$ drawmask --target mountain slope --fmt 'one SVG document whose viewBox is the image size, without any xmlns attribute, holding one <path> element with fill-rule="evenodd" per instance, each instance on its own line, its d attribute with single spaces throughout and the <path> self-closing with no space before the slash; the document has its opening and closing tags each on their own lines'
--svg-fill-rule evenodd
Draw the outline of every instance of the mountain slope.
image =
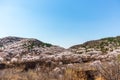
<svg viewBox="0 0 120 80">
<path fill-rule="evenodd" d="M 57 46 L 47 43 L 45 43 L 36 39 L 31 38 L 27 38 L 11 37 L 6 37 L 1 39 L 0 40 L 1 45 L 0 48 L 0 56 L 4 57 L 6 61 L 7 60 L 11 60 L 13 58 L 19 58 L 19 59 L 23 57 L 24 56 L 28 55 L 35 56 L 40 56 L 42 54 L 56 54 L 61 52 L 65 49 L 64 48 Z"/>
<path fill-rule="evenodd" d="M 9 37 L 0 38 L 0 45 L 2 45 L 6 46 L 14 43 L 22 40 L 23 39 L 25 38 L 16 37 L 8 36 Z"/>
<path fill-rule="evenodd" d="M 118 37 L 110 37 L 97 40 L 89 41 L 79 45 L 77 45 L 70 47 L 71 50 L 76 53 L 83 54 L 81 53 L 86 53 L 92 51 L 101 51 L 103 53 L 108 53 L 120 47 L 120 36 L 116 36 Z"/>
<path fill-rule="evenodd" d="M 98 40 L 90 41 L 87 42 L 83 44 L 73 46 L 68 49 L 65 49 L 61 47 L 46 43 L 43 42 L 36 39 L 31 38 L 27 38 L 11 37 L 6 37 L 2 39 L 0 39 L 0 43 L 3 45 L 0 48 L 0 62 L 8 62 L 6 61 L 15 62 L 37 61 L 35 60 L 40 61 L 47 63 L 49 63 L 49 62 L 58 64 L 61 63 L 65 64 L 74 63 L 80 63 L 85 62 L 83 63 L 90 62 L 97 60 L 106 61 L 110 61 L 114 56 L 115 55 L 119 55 L 120 51 L 120 38 L 119 36 L 117 37 L 111 37 Z"/>
<path fill-rule="evenodd" d="M 11 72 L 12 74 L 14 69 L 14 73 L 12 76 L 16 74 L 16 73 L 21 74 L 31 71 L 31 70 L 28 69 L 33 69 L 34 72 L 37 73 L 37 74 L 41 72 L 41 70 L 43 70 L 42 74 L 45 73 L 45 74 L 49 74 L 49 76 L 51 76 L 55 75 L 56 79 L 57 79 L 56 75 L 61 77 L 61 76 L 66 75 L 66 73 L 70 74 L 70 76 L 75 76 L 75 80 L 77 79 L 76 76 L 79 76 L 80 80 L 81 80 L 80 74 L 84 79 L 83 80 L 89 79 L 93 80 L 93 76 L 95 79 L 99 75 L 95 69 L 93 69 L 94 66 L 102 63 L 110 62 L 115 59 L 116 56 L 120 55 L 120 38 L 118 35 L 117 37 L 113 37 L 105 38 L 97 40 L 89 41 L 82 44 L 73 46 L 68 49 L 61 48 L 61 47 L 46 43 L 43 42 L 36 39 L 30 38 L 9 37 L 7 37 L 0 39 L 0 69 L 6 70 L 13 69 Z M 31 74 L 30 72 L 30 76 L 29 80 L 31 78 Z M 17 73 L 15 70 L 18 68 Z M 87 77 L 87 76 L 91 76 L 92 77 Z M 39 78 L 41 77 L 37 75 Z M 75 73 L 76 71 L 76 75 L 75 75 Z M 8 76 L 10 74 L 9 72 Z M 44 77 L 42 76 L 41 76 L 42 78 Z M 34 71 L 39 71 L 37 72 Z"/>
</svg>

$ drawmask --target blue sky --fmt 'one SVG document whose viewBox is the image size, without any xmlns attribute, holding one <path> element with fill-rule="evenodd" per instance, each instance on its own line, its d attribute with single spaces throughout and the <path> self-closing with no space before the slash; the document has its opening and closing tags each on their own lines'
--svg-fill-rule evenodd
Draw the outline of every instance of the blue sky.
<svg viewBox="0 0 120 80">
<path fill-rule="evenodd" d="M 25 37 L 32 38 L 36 38 L 42 41 L 47 42 L 67 48 L 71 46 L 71 45 L 80 44 L 86 41 L 103 38 L 103 37 L 116 36 L 120 35 L 120 0 L 0 0 L 0 37 L 13 36 Z"/>
</svg>

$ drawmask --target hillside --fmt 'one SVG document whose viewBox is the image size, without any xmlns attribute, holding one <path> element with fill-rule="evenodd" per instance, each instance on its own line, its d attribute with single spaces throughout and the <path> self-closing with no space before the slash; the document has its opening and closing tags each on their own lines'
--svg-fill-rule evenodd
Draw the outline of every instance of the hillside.
<svg viewBox="0 0 120 80">
<path fill-rule="evenodd" d="M 1 39 L 0 40 L 0 46 L 1 44 L 0 49 L 0 55 L 3 59 L 4 57 L 4 61 L 11 61 L 12 58 L 16 58 L 20 60 L 22 60 L 23 57 L 27 59 L 28 55 L 30 58 L 30 56 L 32 57 L 37 56 L 37 57 L 43 54 L 47 54 L 51 55 L 49 54 L 54 54 L 62 52 L 64 49 L 64 48 L 57 46 L 47 43 L 45 43 L 36 39 L 31 38 L 27 38 L 11 37 L 6 37 Z"/>
<path fill-rule="evenodd" d="M 120 47 L 120 36 L 116 36 L 118 37 L 110 37 L 97 40 L 95 40 L 89 41 L 79 45 L 76 45 L 69 48 L 74 52 L 79 54 L 86 53 L 92 51 L 101 51 L 104 55 L 104 53 L 108 53 L 116 49 L 119 49 Z"/>
<path fill-rule="evenodd" d="M 0 41 L 0 75 L 1 73 L 0 79 L 3 80 L 36 80 L 62 80 L 100 80 L 100 74 L 94 69 L 95 65 L 103 64 L 110 63 L 114 60 L 116 59 L 116 57 L 120 55 L 120 36 L 114 37 L 110 37 L 97 40 L 89 41 L 82 44 L 77 45 L 73 46 L 68 49 L 65 49 L 61 47 L 51 44 L 43 42 L 37 39 L 30 38 L 26 38 L 14 37 L 10 36 L 10 37 L 1 38 Z"/>
<path fill-rule="evenodd" d="M 33 61 L 39 60 L 37 61 L 42 61 L 59 63 L 61 62 L 66 64 L 72 63 L 76 63 L 89 62 L 97 60 L 106 61 L 110 61 L 113 56 L 119 55 L 120 49 L 120 36 L 114 37 L 110 37 L 97 40 L 89 41 L 82 44 L 73 46 L 68 49 L 64 49 L 64 48 L 47 43 L 45 43 L 36 39 L 31 38 L 27 38 L 11 37 L 12 36 L 8 37 L 2 38 L 0 40 L 0 52 L 1 62 L 8 62 L 6 61 L 15 62 Z"/>
</svg>

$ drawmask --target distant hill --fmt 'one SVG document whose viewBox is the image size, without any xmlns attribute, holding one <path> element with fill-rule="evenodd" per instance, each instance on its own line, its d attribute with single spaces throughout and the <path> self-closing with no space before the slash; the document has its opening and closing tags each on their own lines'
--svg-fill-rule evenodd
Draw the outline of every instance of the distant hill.
<svg viewBox="0 0 120 80">
<path fill-rule="evenodd" d="M 84 44 L 75 45 L 69 48 L 73 51 L 73 52 L 83 54 L 81 53 L 85 53 L 91 51 L 102 51 L 102 53 L 107 53 L 113 51 L 115 49 L 119 48 L 120 46 L 120 36 L 116 36 L 118 37 L 113 37 L 103 38 L 98 40 L 94 40 L 83 43 Z"/>
<path fill-rule="evenodd" d="M 12 58 L 17 56 L 18 57 L 20 58 L 28 54 L 30 55 L 34 55 L 34 56 L 39 54 L 39 55 L 43 53 L 46 54 L 53 54 L 62 52 L 64 49 L 64 48 L 57 46 L 47 43 L 45 43 L 36 39 L 30 38 L 24 38 L 16 37 L 8 36 L 10 37 L 1 38 L 0 41 L 0 55 L 3 57 L 8 58 L 8 60 Z"/>
</svg>

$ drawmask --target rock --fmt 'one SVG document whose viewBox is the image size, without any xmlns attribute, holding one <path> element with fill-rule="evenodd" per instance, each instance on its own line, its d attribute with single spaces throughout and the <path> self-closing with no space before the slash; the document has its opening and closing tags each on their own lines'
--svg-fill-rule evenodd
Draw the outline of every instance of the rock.
<svg viewBox="0 0 120 80">
<path fill-rule="evenodd" d="M 55 67 L 57 68 L 53 69 L 53 73 L 54 72 L 58 74 L 62 73 L 61 72 L 61 69 L 59 67 Z"/>
<path fill-rule="evenodd" d="M 4 60 L 4 58 L 0 57 L 0 62 L 3 62 Z"/>
<path fill-rule="evenodd" d="M 67 64 L 67 67 L 72 69 L 74 66 L 73 64 Z"/>
<path fill-rule="evenodd" d="M 101 66 L 101 61 L 99 60 L 97 60 L 93 62 L 90 64 L 90 66 L 95 67 L 99 66 L 100 64 Z"/>
<path fill-rule="evenodd" d="M 89 51 L 91 52 L 87 52 L 87 54 L 92 55 L 96 55 L 97 54 L 101 55 L 103 53 L 100 51 Z"/>
<path fill-rule="evenodd" d="M 11 62 L 18 62 L 18 59 L 17 58 L 13 58 L 12 57 Z"/>
</svg>

